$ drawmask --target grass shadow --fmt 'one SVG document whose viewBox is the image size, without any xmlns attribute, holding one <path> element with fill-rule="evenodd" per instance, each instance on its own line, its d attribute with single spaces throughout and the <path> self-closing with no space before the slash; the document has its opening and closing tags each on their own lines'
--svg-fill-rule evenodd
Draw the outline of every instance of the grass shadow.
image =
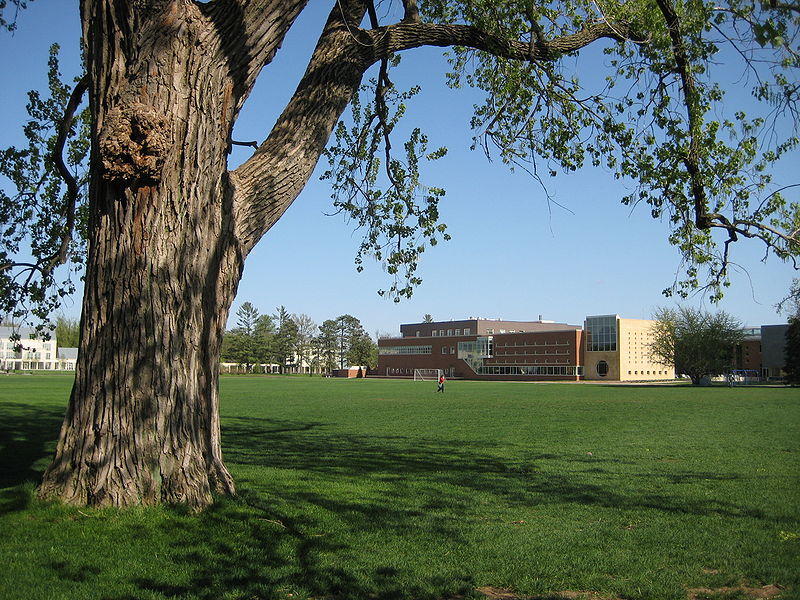
<svg viewBox="0 0 800 600">
<path fill-rule="evenodd" d="M 306 515 L 296 517 L 283 513 L 264 495 L 245 489 L 235 498 L 222 499 L 201 514 L 186 519 L 178 515 L 166 525 L 172 548 L 170 560 L 180 566 L 179 572 L 188 573 L 182 581 L 169 576 L 132 577 L 130 581 L 145 597 L 186 598 L 213 600 L 220 598 L 279 598 L 304 597 L 335 600 L 373 598 L 380 600 L 395 600 L 415 598 L 433 600 L 442 595 L 430 592 L 430 585 L 452 588 L 452 582 L 444 578 L 418 587 L 399 580 L 397 569 L 389 565 L 378 567 L 367 573 L 358 573 L 335 560 L 336 555 L 349 551 L 346 543 L 338 536 L 318 534 L 320 523 Z M 126 594 L 119 596 L 105 596 L 104 600 L 129 600 L 141 596 Z M 471 582 L 465 582 L 460 591 L 469 590 Z"/>
<path fill-rule="evenodd" d="M 25 403 L 3 401 L 0 405 L 0 488 L 17 486 L 27 481 L 39 481 L 43 472 L 34 466 L 37 462 L 50 455 L 64 417 L 64 409 L 37 407 Z"/>
<path fill-rule="evenodd" d="M 534 455 L 523 461 L 494 457 L 486 443 L 461 441 L 454 443 L 433 439 L 411 439 L 400 436 L 370 436 L 326 431 L 323 425 L 252 418 L 228 418 L 223 427 L 223 445 L 226 449 L 226 462 L 293 470 L 325 476 L 358 477 L 366 475 L 396 482 L 411 480 L 423 485 L 429 483 L 428 489 L 434 496 L 446 485 L 454 496 L 444 499 L 449 509 L 458 511 L 459 499 L 466 510 L 477 492 L 498 496 L 509 506 L 574 503 L 618 509 L 638 510 L 644 508 L 673 513 L 709 516 L 764 518 L 764 513 L 747 505 L 712 497 L 698 498 L 679 493 L 678 486 L 702 480 L 721 481 L 737 481 L 739 475 L 675 468 L 670 472 L 657 473 L 620 459 L 551 453 Z M 352 510 L 353 506 L 331 506 L 329 501 L 317 499 L 323 506 L 332 510 Z M 391 492 L 387 497 L 387 506 L 370 507 L 366 512 L 386 510 L 395 499 Z M 658 484 L 672 484 L 675 493 L 657 493 Z M 622 479 L 636 484 L 631 486 L 618 486 Z"/>
</svg>

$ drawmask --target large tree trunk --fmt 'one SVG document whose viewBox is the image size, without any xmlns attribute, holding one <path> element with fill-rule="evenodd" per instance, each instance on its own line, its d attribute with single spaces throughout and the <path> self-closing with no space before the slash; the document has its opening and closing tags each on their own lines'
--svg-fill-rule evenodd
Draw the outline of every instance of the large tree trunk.
<svg viewBox="0 0 800 600">
<path fill-rule="evenodd" d="M 213 492 L 234 494 L 234 483 L 222 460 L 218 406 L 218 362 L 222 335 L 250 245 L 242 244 L 237 235 L 233 188 L 228 181 L 226 161 L 232 123 L 255 78 L 249 71 L 268 60 L 302 3 L 286 18 L 285 6 L 277 5 L 285 22 L 275 28 L 272 44 L 253 45 L 245 51 L 224 44 L 223 27 L 240 28 L 238 44 L 246 31 L 242 14 L 224 23 L 210 8 L 179 0 L 140 3 L 83 0 L 82 5 L 93 118 L 93 152 L 91 161 L 89 247 L 76 379 L 54 459 L 44 476 L 39 495 L 73 503 L 118 506 L 180 501 L 199 508 L 211 502 Z"/>
<path fill-rule="evenodd" d="M 84 20 L 91 33 L 89 49 L 94 125 L 90 193 L 89 253 L 86 273 L 80 348 L 76 379 L 54 460 L 45 475 L 40 494 L 75 503 L 123 505 L 182 502 L 199 507 L 210 503 L 213 492 L 234 493 L 233 481 L 222 461 L 218 407 L 218 360 L 221 338 L 243 265 L 243 255 L 232 228 L 232 199 L 224 178 L 228 137 L 235 108 L 231 98 L 234 84 L 228 72 L 214 65 L 214 40 L 199 54 L 190 42 L 201 31 L 190 22 L 203 16 L 173 2 L 167 5 L 158 21 L 146 20 L 124 7 L 110 6 L 108 15 L 100 4 L 84 3 Z M 134 37 L 137 28 L 147 33 Z"/>
<path fill-rule="evenodd" d="M 251 161 L 235 172 L 227 172 L 226 160 L 233 122 L 261 67 L 270 59 L 305 2 L 281 0 L 195 4 L 188 0 L 150 0 L 147 5 L 120 0 L 82 0 L 93 119 L 88 258 L 76 379 L 53 461 L 44 476 L 39 495 L 78 504 L 122 506 L 176 501 L 200 508 L 210 503 L 214 493 L 234 494 L 234 483 L 222 460 L 218 406 L 218 367 L 221 339 L 247 253 L 293 201 L 307 181 L 335 123 L 360 82 L 366 63 L 357 59 L 351 68 L 336 70 L 330 55 L 347 28 L 328 27 L 328 42 L 322 45 L 326 69 L 312 69 L 276 128 Z M 321 98 L 320 90 L 343 78 L 345 85 Z"/>
</svg>

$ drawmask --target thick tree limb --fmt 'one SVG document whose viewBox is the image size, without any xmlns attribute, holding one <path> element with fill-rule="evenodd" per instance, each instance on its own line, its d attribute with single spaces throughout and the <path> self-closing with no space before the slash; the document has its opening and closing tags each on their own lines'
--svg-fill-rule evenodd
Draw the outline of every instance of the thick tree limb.
<svg viewBox="0 0 800 600">
<path fill-rule="evenodd" d="M 308 4 L 308 0 L 227 0 L 223 2 L 214 2 L 199 4 L 200 8 L 211 21 L 214 28 L 207 33 L 223 41 L 221 48 L 225 58 L 229 72 L 233 80 L 237 113 L 243 104 L 262 68 L 272 60 L 296 18 Z M 200 39 L 201 45 L 205 41 Z"/>
<path fill-rule="evenodd" d="M 280 217 L 299 194 L 310 177 L 337 121 L 359 87 L 363 74 L 373 62 L 369 37 L 361 34 L 356 24 L 360 23 L 368 9 L 368 3 L 357 0 L 336 0 L 305 73 L 292 97 L 267 138 L 250 158 L 230 175 L 241 217 L 237 219 L 238 235 L 245 255 Z"/>
<path fill-rule="evenodd" d="M 637 34 L 633 28 L 623 23 L 611 25 L 606 22 L 598 22 L 590 24 L 576 33 L 548 40 L 538 38 L 533 45 L 528 41 L 505 38 L 468 25 L 446 25 L 426 23 L 408 23 L 403 22 L 374 30 L 368 33 L 373 40 L 376 60 L 393 53 L 424 46 L 462 46 L 485 51 L 500 57 L 525 61 L 553 60 L 566 53 L 579 50 L 601 39 L 605 38 L 621 41 L 628 40 L 643 41 L 643 37 Z"/>
<path fill-rule="evenodd" d="M 371 65 L 388 59 L 393 53 L 424 46 L 463 46 L 485 51 L 503 57 L 531 62 L 555 59 L 565 53 L 578 50 L 603 38 L 616 40 L 641 39 L 630 26 L 622 23 L 612 26 L 604 22 L 594 23 L 573 34 L 531 44 L 528 40 L 507 39 L 468 25 L 438 25 L 410 20 L 365 31 L 358 26 L 373 6 L 362 0 L 338 0 L 332 10 L 306 72 L 295 93 L 267 139 L 248 161 L 231 174 L 237 205 L 241 207 L 240 236 L 246 253 L 285 211 L 304 186 L 326 145 L 333 128 L 360 85 L 362 76 Z M 413 12 L 414 2 L 405 2 L 406 12 Z M 373 12 L 371 20 L 373 27 L 377 19 Z M 381 81 L 386 82 L 382 71 Z M 283 160 L 290 155 L 291 161 Z"/>
</svg>

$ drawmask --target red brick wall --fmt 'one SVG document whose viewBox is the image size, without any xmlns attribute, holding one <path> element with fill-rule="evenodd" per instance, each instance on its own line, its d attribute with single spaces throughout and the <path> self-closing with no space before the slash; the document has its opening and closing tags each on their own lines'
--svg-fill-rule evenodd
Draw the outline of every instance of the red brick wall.
<svg viewBox="0 0 800 600">
<path fill-rule="evenodd" d="M 458 358 L 458 341 L 475 341 L 477 335 L 463 336 L 386 338 L 379 340 L 378 347 L 430 345 L 432 349 L 431 354 L 399 355 L 380 354 L 376 373 L 380 375 L 399 376 L 413 376 L 414 369 L 441 369 L 452 376 L 474 379 L 519 380 L 577 380 L 576 376 L 548 376 L 476 375 L 466 363 Z M 583 364 L 583 330 L 574 328 L 569 330 L 544 331 L 513 334 L 496 334 L 492 335 L 494 357 L 485 361 L 485 365 L 509 365 L 574 366 Z M 452 323 L 469 323 L 464 321 Z"/>
</svg>

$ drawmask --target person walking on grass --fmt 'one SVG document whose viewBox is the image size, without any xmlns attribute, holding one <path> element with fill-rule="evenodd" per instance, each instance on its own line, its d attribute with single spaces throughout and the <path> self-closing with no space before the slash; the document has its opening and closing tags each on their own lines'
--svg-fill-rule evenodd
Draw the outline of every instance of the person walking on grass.
<svg viewBox="0 0 800 600">
<path fill-rule="evenodd" d="M 438 380 L 438 385 L 437 392 L 441 392 L 444 393 L 445 379 L 444 375 L 442 374 L 441 374 Z"/>
</svg>

